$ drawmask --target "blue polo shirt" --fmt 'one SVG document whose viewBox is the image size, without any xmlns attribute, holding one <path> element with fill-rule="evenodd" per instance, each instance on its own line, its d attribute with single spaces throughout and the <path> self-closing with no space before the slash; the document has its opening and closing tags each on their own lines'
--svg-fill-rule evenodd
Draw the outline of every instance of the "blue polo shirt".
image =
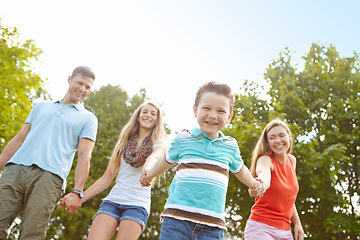
<svg viewBox="0 0 360 240">
<path fill-rule="evenodd" d="M 64 180 L 68 175 L 72 165 L 74 155 L 78 147 L 79 140 L 82 138 L 88 138 L 95 142 L 97 130 L 98 121 L 95 115 L 84 108 L 83 104 L 71 104 L 63 105 L 62 101 L 54 102 L 41 102 L 36 104 L 32 109 L 25 122 L 31 124 L 31 128 L 25 140 L 21 146 L 8 162 L 28 166 L 30 166 L 34 164 L 43 169 L 59 176 Z M 65 188 L 65 180 L 64 182 L 63 189 Z"/>
<path fill-rule="evenodd" d="M 219 132 L 219 138 L 212 140 L 198 128 L 194 128 L 190 133 L 182 132 L 177 135 L 167 153 L 166 161 L 171 164 L 178 163 L 177 171 L 169 190 L 169 195 L 162 216 L 175 218 L 181 220 L 185 220 L 225 229 L 225 220 L 224 213 L 229 177 L 229 170 L 234 173 L 238 173 L 243 166 L 243 162 L 240 156 L 240 152 L 236 140 L 230 137 L 226 137 L 222 132 Z"/>
</svg>

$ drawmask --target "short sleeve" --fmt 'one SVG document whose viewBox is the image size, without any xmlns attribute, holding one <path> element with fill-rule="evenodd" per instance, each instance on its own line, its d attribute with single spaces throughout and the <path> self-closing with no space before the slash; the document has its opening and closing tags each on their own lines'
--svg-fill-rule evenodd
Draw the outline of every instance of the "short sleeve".
<svg viewBox="0 0 360 240">
<path fill-rule="evenodd" d="M 229 166 L 232 173 L 236 174 L 236 173 L 240 172 L 241 169 L 243 165 L 243 161 L 240 155 L 240 151 L 238 146 L 236 140 L 234 140 L 234 145 L 236 146 L 234 156 L 233 154 L 233 159 Z"/>
<path fill-rule="evenodd" d="M 25 122 L 26 123 L 32 124 L 33 121 L 36 116 L 37 113 L 39 108 L 40 108 L 41 102 L 36 104 L 35 104 L 33 108 L 31 110 Z"/>
<path fill-rule="evenodd" d="M 180 148 L 181 150 L 180 142 L 178 138 L 178 136 L 177 135 L 171 144 L 169 149 L 166 154 L 166 161 L 171 164 L 178 162 L 179 158 Z"/>
<path fill-rule="evenodd" d="M 87 138 L 95 142 L 96 138 L 98 125 L 98 121 L 97 117 L 93 114 L 91 113 L 89 116 L 88 120 L 84 123 L 86 124 L 84 125 L 80 135 L 80 138 Z"/>
</svg>

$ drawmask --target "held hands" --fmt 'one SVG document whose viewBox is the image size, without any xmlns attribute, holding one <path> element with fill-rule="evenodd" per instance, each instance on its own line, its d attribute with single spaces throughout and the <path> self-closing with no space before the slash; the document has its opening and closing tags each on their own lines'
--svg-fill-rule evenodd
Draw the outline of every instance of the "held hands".
<svg viewBox="0 0 360 240">
<path fill-rule="evenodd" d="M 253 197 L 259 197 L 263 196 L 263 195 L 267 189 L 265 186 L 264 182 L 259 178 L 255 178 L 256 181 L 258 181 L 258 185 L 254 188 L 250 188 L 248 189 L 249 193 L 250 196 Z"/>
<path fill-rule="evenodd" d="M 81 200 L 79 196 L 77 194 L 73 193 L 68 193 L 68 194 L 64 196 L 64 197 L 60 199 L 61 207 L 63 208 L 65 207 L 66 212 L 72 214 L 76 213 L 80 208 L 81 206 Z"/>
<path fill-rule="evenodd" d="M 147 187 L 151 186 L 151 184 L 153 180 L 154 179 L 148 176 L 148 171 L 145 167 L 145 165 L 142 169 L 142 173 L 139 182 L 140 180 L 140 182 L 142 186 L 143 187 Z"/>
</svg>

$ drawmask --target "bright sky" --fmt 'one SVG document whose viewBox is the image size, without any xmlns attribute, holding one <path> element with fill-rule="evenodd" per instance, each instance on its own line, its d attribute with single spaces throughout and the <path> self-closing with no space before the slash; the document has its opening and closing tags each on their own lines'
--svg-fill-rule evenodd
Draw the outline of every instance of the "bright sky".
<svg viewBox="0 0 360 240">
<path fill-rule="evenodd" d="M 67 89 L 67 78 L 76 66 L 86 65 L 92 68 L 96 75 L 94 90 L 108 84 L 119 85 L 131 96 L 144 87 L 149 97 L 163 104 L 165 120 L 173 131 L 177 131 L 195 126 L 192 108 L 197 88 L 205 82 L 213 80 L 229 84 L 235 93 L 240 93 L 240 87 L 245 79 L 264 84 L 263 75 L 272 59 L 277 59 L 280 51 L 287 47 L 292 51 L 295 61 L 301 64 L 301 58 L 309 49 L 312 42 L 319 42 L 324 45 L 334 44 L 342 57 L 351 56 L 354 50 L 360 54 L 360 13 L 360 1 L 351 1 L 319 0 L 315 1 L 263 0 L 252 1 L 236 0 L 137 0 L 120 1 L 66 0 L 59 1 L 37 0 L 0 0 L 0 15 L 3 27 L 17 27 L 23 39 L 35 39 L 37 47 L 41 48 L 44 52 L 41 58 L 42 64 L 36 68 L 36 72 L 49 80 L 48 90 L 54 100 L 62 98 Z"/>
</svg>

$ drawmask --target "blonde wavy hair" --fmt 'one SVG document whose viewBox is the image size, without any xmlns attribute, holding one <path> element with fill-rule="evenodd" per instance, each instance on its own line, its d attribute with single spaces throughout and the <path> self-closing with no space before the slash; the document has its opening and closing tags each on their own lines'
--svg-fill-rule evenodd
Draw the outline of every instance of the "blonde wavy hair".
<svg viewBox="0 0 360 240">
<path fill-rule="evenodd" d="M 138 118 L 142 109 L 145 105 L 150 105 L 154 107 L 157 111 L 157 120 L 154 128 L 151 134 L 151 140 L 153 143 L 156 142 L 159 144 L 164 144 L 165 139 L 166 135 L 164 126 L 163 121 L 163 115 L 159 107 L 155 102 L 151 101 L 146 101 L 134 111 L 134 112 L 128 123 L 124 126 L 120 133 L 116 144 L 109 162 L 109 166 L 112 172 L 116 171 L 120 165 L 120 160 L 123 153 L 123 148 L 130 138 L 135 135 L 138 134 L 140 126 L 138 120 Z"/>
<path fill-rule="evenodd" d="M 287 154 L 291 154 L 293 144 L 292 135 L 288 124 L 280 119 L 281 118 L 276 118 L 267 124 L 262 133 L 254 149 L 252 154 L 250 171 L 253 177 L 256 177 L 256 165 L 257 161 L 261 156 L 266 155 L 272 155 L 273 152 L 271 150 L 268 141 L 268 137 L 267 135 L 269 131 L 273 128 L 278 126 L 282 126 L 286 131 L 289 136 L 289 140 L 290 144 L 288 151 L 287 149 Z"/>
</svg>

